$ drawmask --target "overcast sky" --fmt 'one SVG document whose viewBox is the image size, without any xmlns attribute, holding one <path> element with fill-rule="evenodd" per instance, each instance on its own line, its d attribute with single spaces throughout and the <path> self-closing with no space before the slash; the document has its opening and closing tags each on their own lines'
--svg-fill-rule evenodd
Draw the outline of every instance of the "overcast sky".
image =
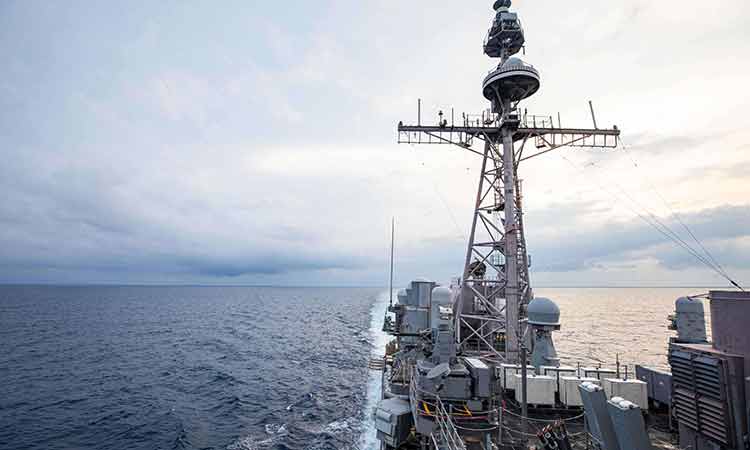
<svg viewBox="0 0 750 450">
<path fill-rule="evenodd" d="M 488 106 L 481 96 L 481 80 L 494 63 L 482 53 L 481 45 L 492 16 L 491 0 L 259 1 L 129 1 L 125 2 L 4 0 L 0 4 L 0 283 L 196 283 L 330 285 L 384 285 L 387 281 L 390 218 L 397 219 L 397 283 L 423 276 L 443 281 L 461 273 L 480 162 L 473 154 L 445 146 L 397 146 L 395 124 L 416 121 L 416 98 L 423 98 L 425 120 L 434 120 L 439 109 L 477 113 Z M 650 227 L 637 215 L 656 214 L 697 247 L 677 219 L 683 220 L 729 273 L 750 285 L 750 92 L 747 82 L 750 71 L 750 7 L 746 0 L 698 1 L 652 0 L 515 0 L 527 34 L 526 60 L 540 70 L 543 88 L 524 106 L 533 114 L 561 115 L 564 126 L 590 126 L 587 101 L 593 99 L 600 124 L 620 126 L 626 148 L 615 151 L 566 150 L 522 164 L 528 241 L 535 285 L 724 285 L 724 281 Z"/>
</svg>

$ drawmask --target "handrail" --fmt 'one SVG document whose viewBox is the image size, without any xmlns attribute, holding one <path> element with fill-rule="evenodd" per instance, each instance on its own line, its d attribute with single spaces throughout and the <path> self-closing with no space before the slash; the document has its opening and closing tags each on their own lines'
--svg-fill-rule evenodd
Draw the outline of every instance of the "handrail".
<svg viewBox="0 0 750 450">
<path fill-rule="evenodd" d="M 450 415 L 446 409 L 444 404 L 438 394 L 430 394 L 435 396 L 435 410 L 432 416 L 437 426 L 431 435 L 433 442 L 438 450 L 466 450 L 466 447 L 457 430 Z M 410 400 L 412 405 L 416 405 L 419 400 L 417 394 L 416 379 L 412 371 L 410 386 Z"/>
<path fill-rule="evenodd" d="M 521 119 L 520 128 L 555 128 L 554 122 L 551 116 L 544 116 L 538 115 L 524 114 Z"/>
<path fill-rule="evenodd" d="M 440 442 L 445 444 L 445 446 L 439 446 L 439 448 L 447 450 L 466 450 L 465 445 L 458 432 L 451 418 L 439 396 L 436 396 L 436 401 L 435 422 L 437 425 L 438 431 L 440 434 L 439 438 Z"/>
</svg>

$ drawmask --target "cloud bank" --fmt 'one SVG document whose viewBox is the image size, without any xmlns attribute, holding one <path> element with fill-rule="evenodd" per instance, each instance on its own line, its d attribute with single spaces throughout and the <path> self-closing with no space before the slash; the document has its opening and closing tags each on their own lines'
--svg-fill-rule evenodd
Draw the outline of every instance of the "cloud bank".
<svg viewBox="0 0 750 450">
<path fill-rule="evenodd" d="M 386 283 L 390 217 L 398 217 L 397 279 L 400 284 L 421 275 L 441 280 L 460 274 L 479 166 L 475 156 L 445 147 L 412 148 L 395 145 L 395 123 L 416 117 L 416 98 L 423 98 L 425 121 L 450 108 L 475 113 L 485 107 L 478 84 L 492 62 L 481 53 L 481 42 L 491 16 L 491 2 L 472 0 L 457 8 L 453 2 L 369 2 L 366 8 L 352 2 L 330 0 L 316 3 L 293 1 L 284 7 L 236 1 L 221 4 L 131 2 L 126 6 L 9 1 L 0 5 L 0 50 L 5 57 L 0 97 L 0 283 L 238 283 L 380 285 Z M 716 94 L 743 82 L 750 62 L 736 56 L 750 52 L 745 26 L 750 15 L 746 2 L 731 0 L 705 9 L 700 2 L 617 1 L 594 5 L 585 1 L 515 2 L 528 34 L 527 59 L 542 71 L 543 89 L 527 106 L 531 112 L 562 116 L 565 124 L 589 124 L 585 100 L 594 99 L 601 123 L 618 123 L 627 148 L 608 153 L 567 151 L 522 166 L 527 212 L 527 230 L 535 280 L 542 284 L 716 284 L 722 281 L 636 216 L 646 207 L 679 232 L 676 211 L 720 262 L 739 278 L 749 281 L 747 171 L 748 97 Z M 701 39 L 690 33 L 700 25 Z"/>
</svg>

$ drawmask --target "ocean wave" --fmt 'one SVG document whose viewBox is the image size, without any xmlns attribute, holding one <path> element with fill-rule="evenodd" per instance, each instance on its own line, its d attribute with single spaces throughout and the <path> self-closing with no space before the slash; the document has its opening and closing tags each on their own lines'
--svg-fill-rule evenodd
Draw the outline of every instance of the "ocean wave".
<svg viewBox="0 0 750 450">
<path fill-rule="evenodd" d="M 0 405 L 4 427 L 0 431 L 0 449 L 43 448 L 50 450 L 76 449 L 143 450 L 158 448 L 181 450 L 216 449 L 239 450 L 352 450 L 362 430 L 361 419 L 362 404 L 366 401 L 367 359 L 372 349 L 359 339 L 368 335 L 363 331 L 353 338 L 353 330 L 365 330 L 378 291 L 370 289 L 337 289 L 301 290 L 250 288 L 182 288 L 154 289 L 138 287 L 72 290 L 54 288 L 54 293 L 70 314 L 61 315 L 42 298 L 22 301 L 0 286 L 0 301 L 10 302 L 9 309 L 0 304 L 0 330 L 16 330 L 3 336 L 22 345 L 8 346 L 0 373 L 5 382 Z M 264 311 L 263 320 L 258 320 L 255 311 Z"/>
<path fill-rule="evenodd" d="M 284 435 L 288 434 L 287 425 L 285 424 L 266 424 L 265 429 L 266 433 L 270 435 Z"/>
<path fill-rule="evenodd" d="M 225 448 L 228 450 L 255 450 L 268 449 L 274 442 L 274 438 L 267 438 L 260 440 L 256 438 L 252 437 L 243 437 L 234 442 Z"/>
<path fill-rule="evenodd" d="M 348 418 L 334 421 L 328 424 L 323 430 L 324 434 L 325 433 L 336 435 L 348 433 L 362 428 L 362 422 L 357 418 L 351 417 L 353 418 Z"/>
</svg>

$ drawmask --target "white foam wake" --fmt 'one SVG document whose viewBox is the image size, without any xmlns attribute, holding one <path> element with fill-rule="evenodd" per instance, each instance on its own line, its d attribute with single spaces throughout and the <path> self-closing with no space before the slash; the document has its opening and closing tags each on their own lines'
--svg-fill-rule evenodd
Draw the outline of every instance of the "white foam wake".
<svg viewBox="0 0 750 450">
<path fill-rule="evenodd" d="M 360 437 L 358 447 L 362 450 L 380 450 L 380 443 L 377 439 L 374 421 L 372 415 L 373 410 L 376 406 L 381 397 L 382 387 L 381 372 L 377 371 L 370 371 L 368 376 L 367 393 L 367 399 L 365 403 L 365 417 L 363 425 L 363 431 Z M 372 347 L 371 355 L 374 357 L 383 357 L 389 339 L 388 335 L 382 331 L 384 317 L 387 310 L 389 299 L 388 290 L 378 296 L 371 309 L 370 340 Z"/>
</svg>

